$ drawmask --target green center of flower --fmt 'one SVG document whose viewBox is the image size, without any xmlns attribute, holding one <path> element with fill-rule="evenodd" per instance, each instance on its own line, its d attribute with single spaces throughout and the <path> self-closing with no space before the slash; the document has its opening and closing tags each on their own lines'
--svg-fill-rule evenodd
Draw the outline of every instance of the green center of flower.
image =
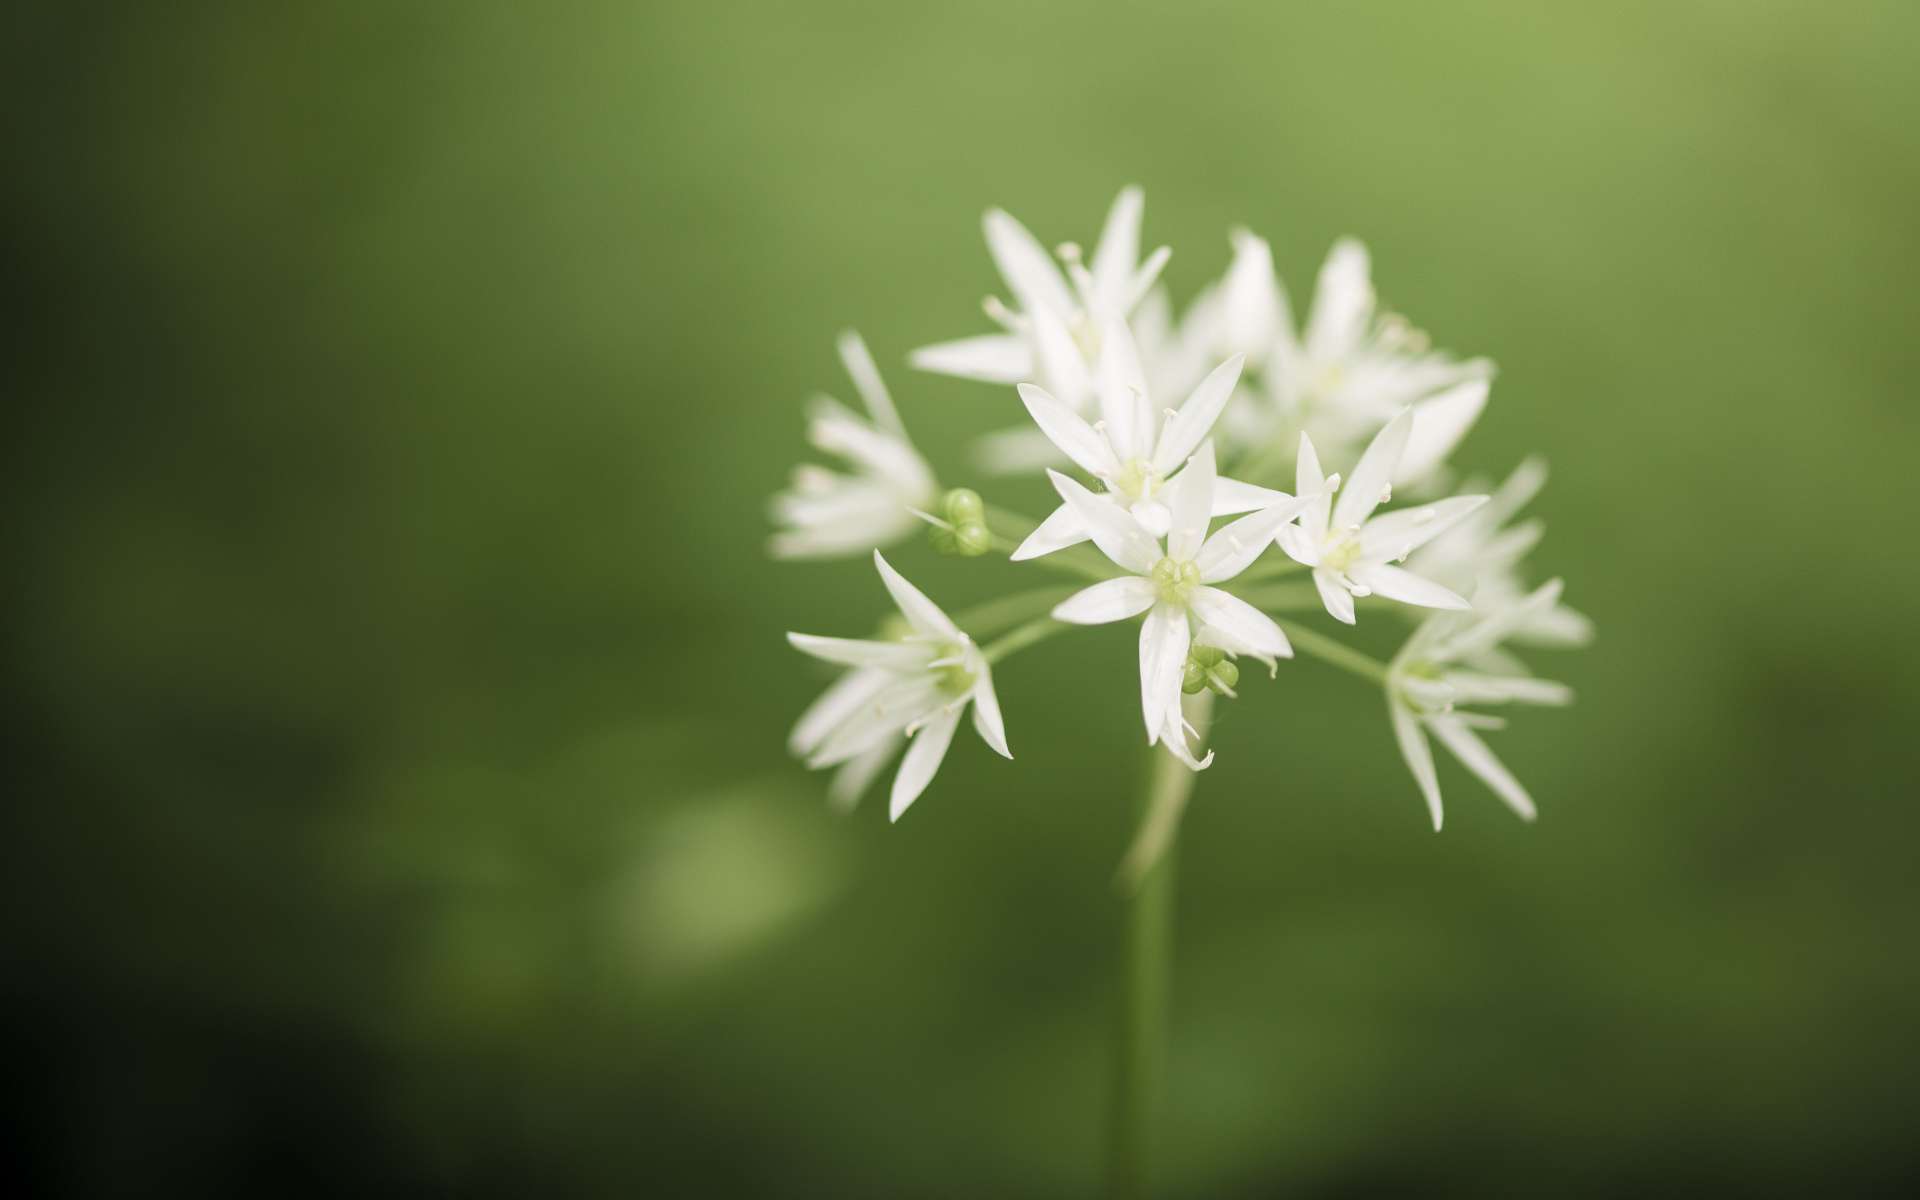
<svg viewBox="0 0 1920 1200">
<path fill-rule="evenodd" d="M 1134 458 L 1124 463 L 1112 482 L 1112 489 L 1123 494 L 1131 501 L 1150 499 L 1161 485 L 1160 475 L 1146 459 Z"/>
<path fill-rule="evenodd" d="M 1336 391 L 1344 382 L 1346 371 L 1343 363 L 1337 360 L 1323 366 L 1315 373 L 1313 390 L 1316 395 L 1324 398 Z"/>
<path fill-rule="evenodd" d="M 1089 313 L 1082 311 L 1071 322 L 1069 327 L 1070 335 L 1086 359 L 1090 362 L 1097 361 L 1102 343 L 1100 330 Z"/>
<path fill-rule="evenodd" d="M 937 684 L 942 691 L 955 698 L 967 695 L 975 685 L 975 675 L 968 669 L 965 648 L 959 645 L 948 643 L 937 646 L 934 661 L 940 665 L 933 667 Z"/>
<path fill-rule="evenodd" d="M 1193 590 L 1201 584 L 1200 570 L 1194 562 L 1189 560 L 1183 561 L 1163 556 L 1152 568 L 1150 576 L 1160 599 L 1184 606 Z"/>
<path fill-rule="evenodd" d="M 1342 527 L 1331 531 L 1322 553 L 1321 565 L 1326 569 L 1338 573 L 1346 572 L 1360 557 L 1361 547 L 1357 527 Z"/>
</svg>

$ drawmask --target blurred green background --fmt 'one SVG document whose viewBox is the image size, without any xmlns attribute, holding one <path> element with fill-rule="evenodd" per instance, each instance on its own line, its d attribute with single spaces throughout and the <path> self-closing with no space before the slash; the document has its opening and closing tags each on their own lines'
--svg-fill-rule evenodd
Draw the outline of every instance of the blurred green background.
<svg viewBox="0 0 1920 1200">
<path fill-rule="evenodd" d="M 446 3 L 63 5 L 12 12 L 0 45 L 5 259 L 12 288 L 7 599 L 17 785 L 4 809 L 6 1104 L 30 1173 L 53 1192 L 1065 1196 L 1097 1186 L 1117 912 L 1110 886 L 1142 761 L 1128 630 L 1049 641 L 999 674 L 1016 765 L 963 736 L 931 792 L 894 828 L 878 801 L 837 820 L 781 743 L 823 677 L 781 643 L 782 629 L 858 634 L 883 608 L 870 568 L 768 563 L 763 502 L 801 455 L 801 401 L 818 388 L 846 394 L 831 339 L 857 325 L 949 480 L 970 480 L 957 440 L 1014 419 L 1012 393 L 906 371 L 911 346 L 983 330 L 977 301 L 996 287 L 977 217 L 1001 203 L 1050 241 L 1090 238 L 1120 184 L 1146 186 L 1148 244 L 1176 247 L 1168 278 L 1182 300 L 1225 266 L 1230 224 L 1263 232 L 1297 298 L 1336 235 L 1367 239 L 1383 296 L 1452 348 L 1500 362 L 1493 404 L 1459 461 L 1495 473 L 1537 450 L 1553 463 L 1538 566 L 1600 623 L 1593 650 L 1540 661 L 1581 693 L 1575 709 L 1523 715 L 1495 744 L 1541 802 L 1529 828 L 1447 761 L 1448 830 L 1435 837 L 1373 693 L 1308 660 L 1228 706 L 1183 842 L 1165 1192 L 1179 1196 L 1620 1193 L 1667 1181 L 1869 1192 L 1915 1170 L 1916 615 L 1920 574 L 1909 548 L 1920 250 L 1920 8 L 1895 2 L 1378 5 Z M 907 548 L 895 561 L 956 607 L 1028 576 Z M 1026 483 L 992 498 L 1037 509 Z"/>
</svg>

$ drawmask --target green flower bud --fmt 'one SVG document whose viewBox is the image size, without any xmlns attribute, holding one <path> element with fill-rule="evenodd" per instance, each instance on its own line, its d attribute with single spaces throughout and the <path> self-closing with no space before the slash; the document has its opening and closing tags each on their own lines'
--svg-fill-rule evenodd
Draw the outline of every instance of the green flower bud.
<svg viewBox="0 0 1920 1200">
<path fill-rule="evenodd" d="M 1239 673 L 1236 663 L 1224 659 L 1207 670 L 1207 686 L 1221 694 L 1237 685 L 1239 678 Z"/>
<path fill-rule="evenodd" d="M 1183 692 L 1190 695 L 1198 693 L 1208 686 L 1208 682 L 1204 669 L 1196 662 L 1189 660 L 1184 667 L 1182 686 Z"/>
<path fill-rule="evenodd" d="M 984 517 L 984 505 L 978 493 L 969 488 L 956 488 L 947 492 L 942 502 L 946 518 L 958 526 L 981 522 Z"/>
<path fill-rule="evenodd" d="M 1224 651 L 1217 647 L 1205 645 L 1193 645 L 1190 654 L 1193 661 L 1203 668 L 1212 668 L 1224 660 Z"/>
<path fill-rule="evenodd" d="M 975 557 L 986 554 L 991 547 L 991 536 L 985 525 L 975 520 L 959 524 L 953 532 L 957 554 L 967 557 Z"/>
</svg>

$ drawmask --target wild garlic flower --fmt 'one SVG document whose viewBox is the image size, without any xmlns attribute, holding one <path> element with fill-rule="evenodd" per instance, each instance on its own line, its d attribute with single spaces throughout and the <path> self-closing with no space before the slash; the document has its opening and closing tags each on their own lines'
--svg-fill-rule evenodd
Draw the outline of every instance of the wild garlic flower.
<svg viewBox="0 0 1920 1200">
<path fill-rule="evenodd" d="M 1194 731 L 1181 715 L 1180 700 L 1191 653 L 1197 643 L 1238 655 L 1251 655 L 1270 664 L 1293 653 L 1284 632 L 1267 614 L 1216 586 L 1242 573 L 1259 555 L 1279 528 L 1312 502 L 1312 498 L 1290 499 L 1235 521 L 1208 536 L 1217 473 L 1212 442 L 1204 443 L 1166 491 L 1169 520 L 1164 542 L 1110 497 L 1095 494 L 1063 474 L 1049 472 L 1056 490 L 1077 515 L 1100 551 L 1128 574 L 1084 588 L 1053 609 L 1054 620 L 1083 625 L 1110 623 L 1146 613 L 1138 645 L 1142 707 L 1149 745 L 1162 743 L 1193 770 L 1204 769 L 1213 759 L 1196 760 L 1186 739 Z M 1220 661 L 1217 654 L 1201 665 L 1202 670 Z"/>
<path fill-rule="evenodd" d="M 1358 240 L 1344 239 L 1335 244 L 1318 276 L 1312 307 L 1304 327 L 1297 330 L 1266 241 L 1242 230 L 1234 232 L 1234 258 L 1224 279 L 1200 302 L 1205 311 L 1202 327 L 1217 352 L 1240 352 L 1263 374 L 1267 390 L 1260 403 L 1247 405 L 1229 430 L 1242 439 L 1257 442 L 1306 431 L 1339 463 L 1403 408 L 1414 407 L 1417 428 L 1395 484 L 1414 485 L 1436 470 L 1484 409 L 1493 364 L 1484 359 L 1459 361 L 1432 349 L 1428 337 L 1396 314 L 1380 313 L 1371 282 L 1368 251 Z"/>
<path fill-rule="evenodd" d="M 848 475 L 807 463 L 795 469 L 790 488 L 773 499 L 773 520 L 787 527 L 773 534 L 769 550 L 779 559 L 846 557 L 895 543 L 919 527 L 913 510 L 929 507 L 939 490 L 932 470 L 911 443 L 871 355 L 858 334 L 848 330 L 839 337 L 839 354 L 869 414 L 864 418 L 827 396 L 816 397 L 809 417 L 808 437 L 814 448 L 846 459 L 855 470 Z"/>
<path fill-rule="evenodd" d="M 913 366 L 933 372 L 1004 384 L 1038 381 L 1076 410 L 1085 411 L 1091 401 L 1101 333 L 1114 318 L 1125 319 L 1153 285 L 1171 252 L 1163 246 L 1141 264 L 1139 250 L 1144 198 L 1139 187 L 1123 188 L 1111 207 L 1090 264 L 1083 261 L 1079 247 L 1071 242 L 1059 247 L 1060 264 L 1019 221 L 1001 209 L 988 210 L 983 222 L 988 248 L 1014 301 L 1011 306 L 991 297 L 985 304 L 988 315 L 1003 327 L 1003 332 L 922 347 L 909 357 Z"/>
<path fill-rule="evenodd" d="M 1555 579 L 1516 602 L 1480 614 L 1438 613 L 1423 622 L 1388 668 L 1386 688 L 1390 718 L 1397 744 L 1428 804 L 1436 832 L 1443 824 L 1442 800 L 1428 734 L 1437 739 L 1520 816 L 1532 821 L 1537 811 L 1527 792 L 1474 730 L 1501 728 L 1505 723 L 1497 717 L 1464 711 L 1459 706 L 1518 704 L 1559 706 L 1572 702 L 1572 691 L 1563 684 L 1535 678 L 1501 648 L 1502 641 L 1558 603 L 1562 583 Z"/>
<path fill-rule="evenodd" d="M 814 657 L 851 668 L 804 713 L 790 735 L 790 748 L 814 769 L 850 764 L 855 774 L 841 789 L 857 794 L 906 738 L 907 753 L 891 789 L 890 820 L 897 820 L 930 783 L 945 756 L 964 709 L 972 703 L 974 729 L 993 750 L 1010 760 L 1003 721 L 987 661 L 974 643 L 935 603 L 898 574 L 876 549 L 873 560 L 907 627 L 901 637 L 891 640 L 861 640 L 788 633 L 792 646 Z"/>
<path fill-rule="evenodd" d="M 1529 459 L 1496 489 L 1459 485 L 1450 458 L 1487 409 L 1493 368 L 1487 359 L 1448 356 L 1376 300 L 1367 249 L 1352 239 L 1337 241 L 1318 273 L 1310 308 L 1297 320 L 1265 239 L 1235 228 L 1225 274 L 1180 310 L 1160 280 L 1166 248 L 1141 258 L 1142 193 L 1128 186 L 1115 198 L 1090 256 L 1071 243 L 1049 250 L 1006 211 L 988 210 L 982 229 L 1005 290 L 983 305 L 997 330 L 912 351 L 913 367 L 1013 388 L 1025 409 L 1021 425 L 977 442 L 975 460 L 999 471 L 1046 471 L 1060 503 L 1036 523 L 963 486 L 946 490 L 908 437 L 867 348 L 850 332 L 839 347 L 865 412 L 819 398 L 810 413 L 808 438 L 846 466 L 801 466 L 773 504 L 776 557 L 825 557 L 869 552 L 900 613 L 868 640 L 789 634 L 797 649 L 846 668 L 793 726 L 789 748 L 810 767 L 833 770 L 830 797 L 845 808 L 896 762 L 889 809 L 894 820 L 929 786 L 969 705 L 978 735 L 1010 758 L 990 666 L 1073 627 L 1139 619 L 1138 674 L 1146 739 L 1197 772 L 1214 760 L 1200 734 L 1214 695 L 1235 698 L 1245 655 L 1276 667 L 1295 647 L 1385 689 L 1394 736 L 1439 826 L 1443 817 L 1431 743 L 1437 739 L 1520 814 L 1532 817 L 1532 800 L 1480 738 L 1500 722 L 1480 706 L 1568 703 L 1568 689 L 1533 677 L 1508 647 L 1578 645 L 1592 637 L 1591 621 L 1561 602 L 1559 581 L 1533 589 L 1524 563 L 1543 527 L 1519 514 L 1543 483 L 1545 467 Z M 994 638 L 982 648 L 878 553 L 914 533 L 924 520 L 928 551 L 983 564 L 994 560 L 1101 581 L 1072 592 L 1018 585 L 968 611 L 968 629 Z M 1403 650 L 1386 664 L 1335 637 L 1267 615 L 1313 606 L 1352 626 L 1360 598 L 1379 596 L 1422 611 Z M 1151 813 L 1128 857 L 1135 873 L 1173 833 L 1177 803 Z M 1113 574 L 1075 546 L 1089 540 L 1121 573 Z M 1315 586 L 1263 585 L 1306 569 Z M 1232 454 L 1232 478 L 1221 477 L 1215 451 Z M 1292 472 L 1297 495 L 1266 488 Z M 1395 492 L 1415 503 L 1382 512 Z M 1283 552 L 1254 567 L 1271 543 Z M 1016 547 L 1011 528 L 1032 530 Z"/>
<path fill-rule="evenodd" d="M 1524 460 L 1494 492 L 1486 505 L 1453 524 L 1412 555 L 1408 568 L 1475 598 L 1476 607 L 1494 611 L 1519 602 L 1528 593 L 1519 564 L 1544 536 L 1544 525 L 1538 518 L 1508 524 L 1546 483 L 1547 465 L 1537 457 Z M 1509 634 L 1514 642 L 1540 646 L 1573 647 L 1587 644 L 1592 639 L 1592 621 L 1562 601 L 1532 610 L 1527 621 Z"/>
<path fill-rule="evenodd" d="M 1376 508 L 1390 498 L 1392 479 L 1405 450 L 1413 422 L 1411 411 L 1402 411 L 1372 440 L 1347 481 L 1324 476 L 1311 438 L 1301 434 L 1297 460 L 1297 488 L 1300 495 L 1318 497 L 1302 511 L 1298 525 L 1280 527 L 1275 538 L 1286 555 L 1312 569 L 1313 580 L 1328 613 L 1345 624 L 1356 623 L 1354 598 L 1375 595 L 1422 607 L 1465 610 L 1471 607 L 1466 599 L 1441 584 L 1394 564 L 1488 500 L 1482 495 L 1456 497 L 1375 517 Z M 1337 485 L 1337 503 L 1326 494 Z"/>
<path fill-rule="evenodd" d="M 1092 424 L 1041 388 L 1022 383 L 1017 391 L 1040 430 L 1065 455 L 1103 485 L 1109 498 L 1129 511 L 1153 537 L 1168 533 L 1170 514 L 1165 496 L 1170 480 L 1205 439 L 1232 394 L 1242 366 L 1237 356 L 1218 366 L 1196 386 L 1179 409 L 1154 413 L 1134 344 L 1125 322 L 1115 317 L 1103 332 L 1097 391 L 1101 417 Z M 1089 532 L 1073 505 L 1063 503 L 1024 540 L 1011 556 L 1017 561 L 1038 557 L 1087 540 Z M 1229 479 L 1215 480 L 1210 516 L 1243 513 L 1286 501 L 1289 495 Z"/>
</svg>

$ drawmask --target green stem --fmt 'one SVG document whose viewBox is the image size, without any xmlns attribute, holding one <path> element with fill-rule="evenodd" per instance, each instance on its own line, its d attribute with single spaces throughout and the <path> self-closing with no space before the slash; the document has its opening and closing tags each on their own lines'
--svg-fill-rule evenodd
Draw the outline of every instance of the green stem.
<svg viewBox="0 0 1920 1200">
<path fill-rule="evenodd" d="M 1386 682 L 1388 670 L 1387 665 L 1294 621 L 1275 618 L 1294 646 L 1314 656 L 1368 680 L 1382 684 Z"/>
<path fill-rule="evenodd" d="M 1075 588 L 1056 585 L 1028 590 L 992 600 L 964 610 L 953 618 L 955 624 L 975 638 L 1013 625 L 1038 613 L 1045 613 L 1072 594 Z"/>
<path fill-rule="evenodd" d="M 1042 617 L 1012 630 L 983 649 L 982 654 L 988 664 L 996 663 L 1014 652 L 1036 643 L 1071 626 L 1048 617 Z"/>
<path fill-rule="evenodd" d="M 1140 828 L 1119 873 L 1125 909 L 1113 1100 L 1108 1159 L 1108 1192 L 1115 1198 L 1135 1198 L 1148 1195 L 1158 1125 L 1163 1102 L 1175 893 L 1175 848 L 1179 819 L 1192 792 L 1196 774 L 1165 750 L 1152 752 L 1147 787 L 1140 798 Z M 1188 701 L 1187 715 L 1204 741 L 1212 696 L 1204 692 Z"/>
</svg>

